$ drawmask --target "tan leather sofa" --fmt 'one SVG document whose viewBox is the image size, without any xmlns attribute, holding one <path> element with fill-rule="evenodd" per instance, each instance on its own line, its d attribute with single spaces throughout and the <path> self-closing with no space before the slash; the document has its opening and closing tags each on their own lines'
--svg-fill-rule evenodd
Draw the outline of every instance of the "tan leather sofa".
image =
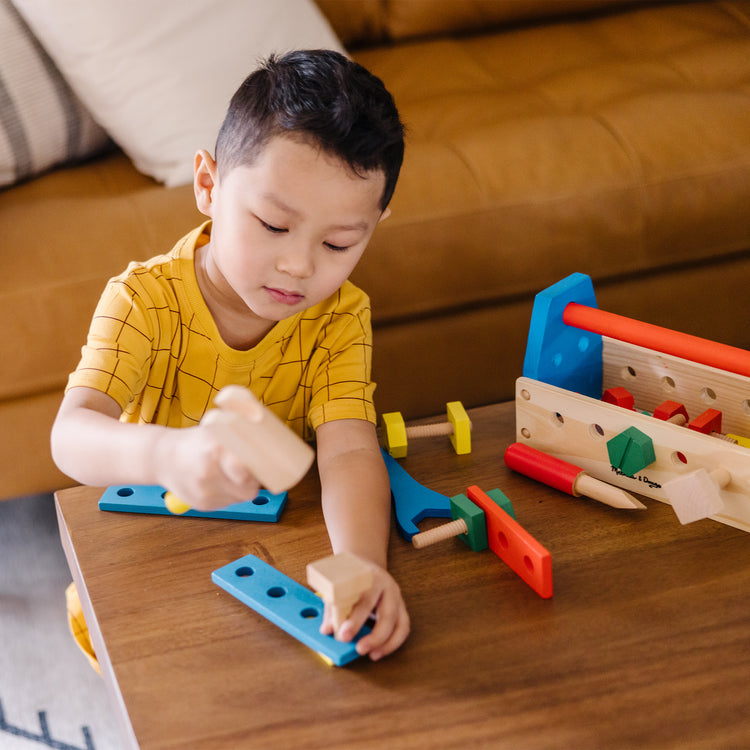
<svg viewBox="0 0 750 750">
<path fill-rule="evenodd" d="M 407 155 L 391 218 L 380 226 L 354 279 L 370 293 L 374 308 L 378 407 L 413 417 L 441 412 L 447 400 L 462 400 L 467 407 L 512 398 L 514 380 L 520 373 L 534 293 L 576 270 L 592 275 L 601 308 L 744 347 L 750 347 L 746 292 L 750 283 L 750 0 L 678 3 L 527 0 L 317 0 L 351 54 L 384 79 L 394 95 L 409 129 Z M 95 302 L 107 278 L 123 269 L 129 260 L 161 253 L 198 221 L 190 187 L 166 188 L 137 173 L 125 156 L 116 151 L 81 166 L 60 169 L 0 193 L 4 248 L 0 256 L 0 311 L 3 358 L 0 367 L 0 498 L 50 490 L 70 484 L 51 464 L 48 434 L 69 371 L 75 366 Z"/>
</svg>

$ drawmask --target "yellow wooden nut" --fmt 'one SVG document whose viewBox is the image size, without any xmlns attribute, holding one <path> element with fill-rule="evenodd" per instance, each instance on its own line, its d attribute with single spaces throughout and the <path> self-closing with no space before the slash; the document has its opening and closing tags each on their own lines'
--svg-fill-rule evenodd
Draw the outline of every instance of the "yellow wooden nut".
<svg viewBox="0 0 750 750">
<path fill-rule="evenodd" d="M 726 433 L 726 437 L 732 439 L 739 445 L 750 449 L 750 438 L 745 437 L 733 434 Z"/>
<path fill-rule="evenodd" d="M 471 453 L 471 422 L 461 402 L 455 401 L 446 404 L 448 420 L 453 427 L 453 434 L 451 434 L 450 439 L 456 454 L 461 455 Z"/>
<path fill-rule="evenodd" d="M 181 515 L 191 510 L 191 507 L 185 503 L 172 493 L 168 491 L 164 497 L 166 507 L 172 514 Z"/>
<path fill-rule="evenodd" d="M 382 434 L 385 447 L 389 454 L 394 458 L 404 458 L 407 454 L 407 440 L 405 423 L 400 411 L 381 414 L 381 422 L 383 430 Z"/>
</svg>

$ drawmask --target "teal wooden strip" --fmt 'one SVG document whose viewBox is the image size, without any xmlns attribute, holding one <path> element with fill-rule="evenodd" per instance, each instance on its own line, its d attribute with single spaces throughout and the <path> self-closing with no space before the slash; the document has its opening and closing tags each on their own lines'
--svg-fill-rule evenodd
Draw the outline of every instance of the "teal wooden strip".
<svg viewBox="0 0 750 750">
<path fill-rule="evenodd" d="M 167 509 L 164 500 L 165 488 L 158 486 L 130 485 L 122 485 L 108 487 L 98 502 L 100 510 L 200 518 L 209 518 L 266 522 L 278 522 L 288 497 L 286 492 L 276 495 L 263 490 L 252 500 L 231 505 L 219 510 L 203 512 L 192 509 L 185 513 L 177 516 Z"/>
<path fill-rule="evenodd" d="M 330 659 L 336 666 L 342 666 L 358 658 L 356 642 L 370 630 L 366 625 L 351 642 L 339 642 L 329 635 L 322 635 L 319 631 L 322 621 L 324 605 L 321 599 L 309 589 L 296 582 L 254 555 L 248 555 L 212 572 L 213 582 L 254 610 L 310 648 Z"/>
</svg>

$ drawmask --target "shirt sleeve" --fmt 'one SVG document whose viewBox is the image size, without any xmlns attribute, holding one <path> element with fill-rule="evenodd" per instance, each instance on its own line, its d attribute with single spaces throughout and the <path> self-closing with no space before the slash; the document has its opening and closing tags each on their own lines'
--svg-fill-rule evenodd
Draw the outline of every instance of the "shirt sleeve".
<svg viewBox="0 0 750 750">
<path fill-rule="evenodd" d="M 360 292 L 356 297 L 356 303 L 337 308 L 317 347 L 317 353 L 321 358 L 320 366 L 315 369 L 308 417 L 308 421 L 313 430 L 324 423 L 341 419 L 362 419 L 376 424 L 377 420 L 373 399 L 375 384 L 371 380 L 372 346 L 371 313 L 368 297 Z"/>
<path fill-rule="evenodd" d="M 154 308 L 154 300 L 144 300 L 138 289 L 127 279 L 116 279 L 109 282 L 100 299 L 91 323 L 86 343 L 82 349 L 82 357 L 75 371 L 69 376 L 67 390 L 74 387 L 83 386 L 97 390 L 113 398 L 123 410 L 144 388 L 150 367 L 153 337 L 150 311 Z"/>
</svg>

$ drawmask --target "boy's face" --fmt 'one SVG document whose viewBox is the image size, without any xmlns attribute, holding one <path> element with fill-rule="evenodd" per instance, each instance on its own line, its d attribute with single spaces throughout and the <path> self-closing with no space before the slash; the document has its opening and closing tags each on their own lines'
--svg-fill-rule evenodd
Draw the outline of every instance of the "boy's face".
<svg viewBox="0 0 750 750">
<path fill-rule="evenodd" d="M 199 209 L 213 220 L 210 244 L 205 248 L 204 267 L 214 288 L 233 308 L 263 321 L 276 322 L 317 304 L 335 292 L 350 275 L 363 253 L 376 226 L 388 214 L 379 207 L 386 179 L 381 171 L 369 172 L 364 178 L 353 174 L 346 164 L 307 143 L 284 137 L 274 137 L 252 165 L 235 167 L 226 174 L 218 176 L 215 163 L 205 151 L 196 156 L 195 190 Z"/>
</svg>

